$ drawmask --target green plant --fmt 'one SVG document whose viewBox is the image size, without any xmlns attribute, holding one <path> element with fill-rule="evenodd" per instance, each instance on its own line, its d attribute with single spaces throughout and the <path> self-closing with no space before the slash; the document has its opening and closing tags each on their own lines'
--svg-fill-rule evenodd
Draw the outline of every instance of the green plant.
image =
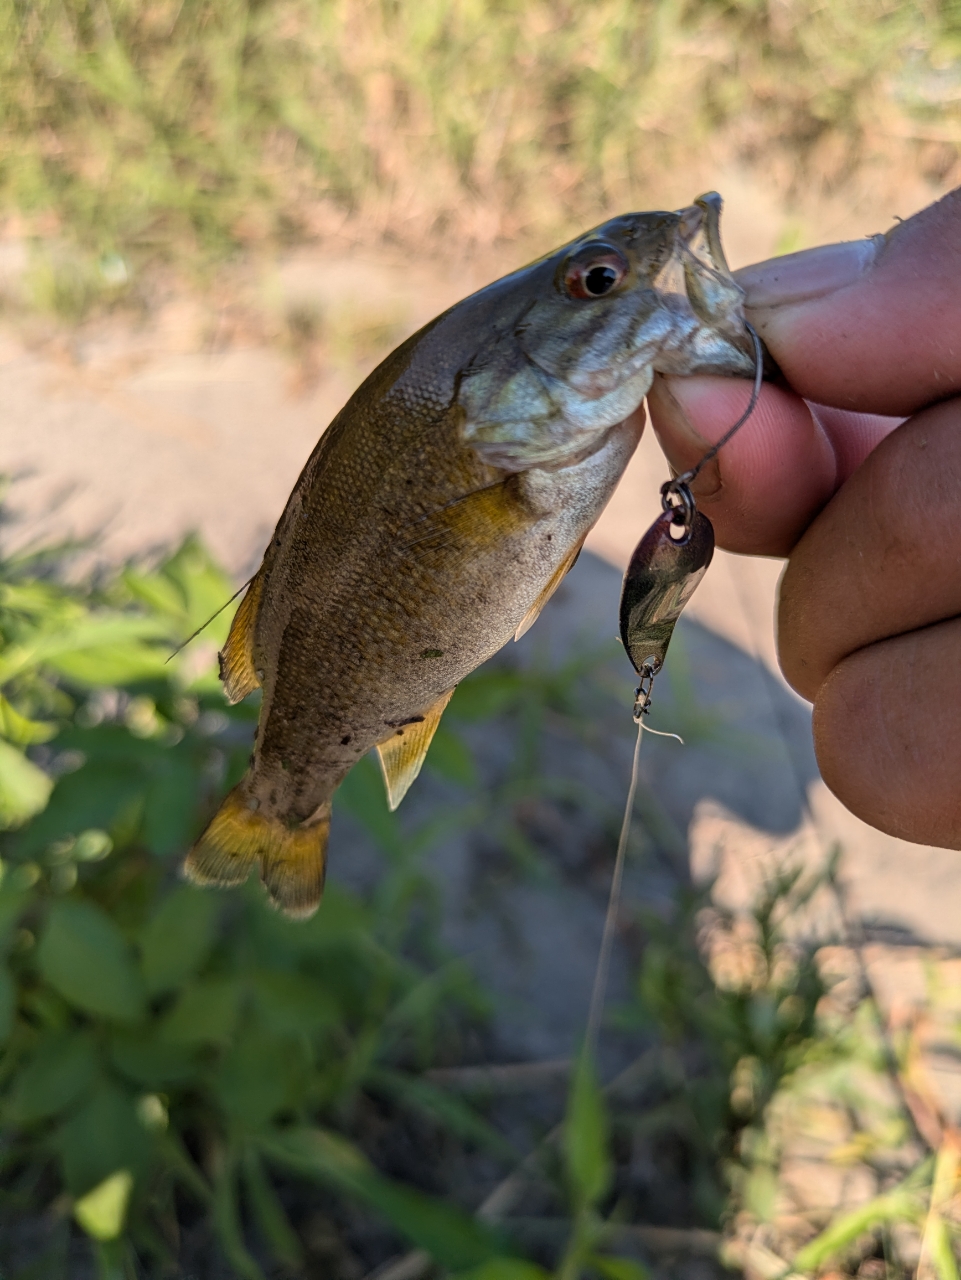
<svg viewBox="0 0 961 1280">
<path fill-rule="evenodd" d="M 229 621 L 222 615 L 205 635 L 200 656 L 189 648 L 168 662 L 171 645 L 192 632 L 230 593 L 229 584 L 194 541 L 151 573 L 128 571 L 93 594 L 64 587 L 29 563 L 5 565 L 0 593 L 0 724 L 3 874 L 0 883 L 0 1001 L 2 1153 L 7 1215 L 28 1213 L 40 1189 L 64 1187 L 77 1221 L 98 1248 L 103 1275 L 125 1274 L 134 1254 L 161 1266 L 173 1259 L 181 1197 L 208 1216 L 238 1276 L 263 1274 L 245 1240 L 241 1198 L 269 1253 L 292 1264 L 301 1250 L 273 1184 L 279 1168 L 367 1202 L 442 1260 L 462 1266 L 496 1250 L 495 1242 L 457 1211 L 383 1177 L 344 1134 L 367 1096 L 386 1097 L 403 1112 L 425 1115 L 502 1155 L 509 1149 L 473 1110 L 434 1089 L 417 1073 L 482 1005 L 459 965 L 433 967 L 425 949 L 409 947 L 424 886 L 411 863 L 418 837 L 404 842 L 379 793 L 371 794 L 371 771 L 361 770 L 345 794 L 394 860 L 371 904 L 332 886 L 323 911 L 307 924 L 292 924 L 270 911 L 256 884 L 239 894 L 219 895 L 176 883 L 176 864 L 216 797 L 244 768 L 255 708 L 225 706 L 210 658 Z M 44 1274 L 56 1275 L 57 1238 Z"/>
</svg>

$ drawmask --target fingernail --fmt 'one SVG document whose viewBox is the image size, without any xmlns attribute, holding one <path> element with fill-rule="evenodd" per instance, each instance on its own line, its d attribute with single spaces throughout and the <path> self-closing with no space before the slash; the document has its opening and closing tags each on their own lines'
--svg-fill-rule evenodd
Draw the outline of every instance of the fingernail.
<svg viewBox="0 0 961 1280">
<path fill-rule="evenodd" d="M 882 234 L 861 240 L 826 245 L 776 258 L 743 269 L 735 273 L 735 278 L 746 293 L 745 304 L 748 308 L 771 308 L 821 297 L 854 283 L 871 269 L 886 238 Z"/>
</svg>

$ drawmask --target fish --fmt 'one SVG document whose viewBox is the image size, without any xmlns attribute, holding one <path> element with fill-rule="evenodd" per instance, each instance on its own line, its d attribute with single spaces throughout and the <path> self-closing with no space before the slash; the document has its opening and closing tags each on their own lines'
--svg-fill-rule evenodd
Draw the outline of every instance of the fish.
<svg viewBox="0 0 961 1280">
<path fill-rule="evenodd" d="M 742 292 L 731 276 L 720 241 L 721 198 L 710 192 L 682 210 L 621 214 L 460 301 L 402 343 L 368 376 L 323 434 L 303 469 L 238 610 L 220 658 L 225 695 L 233 704 L 261 687 L 263 696 L 250 765 L 188 853 L 183 872 L 195 884 L 229 886 L 243 883 L 256 866 L 271 903 L 293 919 L 311 916 L 322 898 L 333 793 L 353 767 L 374 748 L 379 753 L 390 809 L 396 808 L 417 776 L 442 715 L 457 685 L 510 640 L 522 637 L 570 569 L 635 450 L 643 427 L 642 403 L 655 373 L 753 375 L 753 348 L 744 325 Z"/>
</svg>

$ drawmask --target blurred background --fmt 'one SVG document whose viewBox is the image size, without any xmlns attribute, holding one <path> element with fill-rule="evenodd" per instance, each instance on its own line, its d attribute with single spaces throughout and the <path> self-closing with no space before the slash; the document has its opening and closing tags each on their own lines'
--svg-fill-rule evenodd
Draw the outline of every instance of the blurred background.
<svg viewBox="0 0 961 1280">
<path fill-rule="evenodd" d="M 569 4 L 480 0 L 220 0 L 0 0 L 0 793 L 0 1275 L 6 1280 L 104 1277 L 542 1280 L 816 1276 L 956 1278 L 961 1211 L 961 885 L 956 854 L 884 838 L 842 811 L 817 778 L 808 712 L 777 673 L 771 616 L 780 564 L 719 554 L 679 629 L 657 693 L 654 725 L 686 741 L 645 740 L 606 1020 L 596 1064 L 578 1059 L 632 752 L 632 674 L 614 640 L 620 573 L 655 511 L 666 464 L 647 437 L 576 567 L 529 636 L 462 685 L 402 811 L 388 814 L 377 769 L 364 761 L 337 796 L 326 904 L 309 924 L 290 924 L 267 909 L 258 886 L 216 895 L 180 883 L 178 862 L 248 755 L 257 699 L 227 708 L 215 672 L 231 609 L 169 663 L 167 656 L 247 578 L 319 433 L 389 349 L 458 298 L 617 212 L 682 206 L 709 188 L 725 197 L 722 231 L 732 265 L 885 229 L 955 186 L 961 176 L 961 7 L 953 3 L 619 0 Z"/>
</svg>

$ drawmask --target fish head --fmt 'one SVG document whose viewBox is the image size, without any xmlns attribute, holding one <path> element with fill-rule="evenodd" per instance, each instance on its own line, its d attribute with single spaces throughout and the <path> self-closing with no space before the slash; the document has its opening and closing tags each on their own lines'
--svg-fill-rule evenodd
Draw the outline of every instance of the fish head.
<svg viewBox="0 0 961 1280">
<path fill-rule="evenodd" d="M 495 326 L 461 374 L 457 400 L 464 412 L 463 436 L 488 464 L 510 470 L 571 465 L 596 448 L 609 430 L 637 410 L 656 372 L 688 373 L 705 372 L 750 376 L 754 369 L 753 346 L 743 318 L 743 293 L 731 275 L 720 242 L 721 198 L 712 192 L 682 210 L 625 214 L 605 223 L 492 287 L 503 291 L 503 311 L 509 322 Z"/>
</svg>

